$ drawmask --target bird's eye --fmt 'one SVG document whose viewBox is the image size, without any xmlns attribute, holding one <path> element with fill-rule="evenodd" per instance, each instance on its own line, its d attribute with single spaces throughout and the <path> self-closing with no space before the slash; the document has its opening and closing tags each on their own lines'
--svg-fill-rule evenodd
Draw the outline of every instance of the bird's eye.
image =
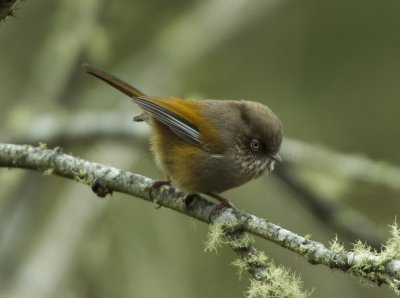
<svg viewBox="0 0 400 298">
<path fill-rule="evenodd" d="M 261 147 L 261 145 L 260 141 L 256 139 L 252 139 L 250 143 L 250 146 L 251 150 L 256 151 L 260 151 Z"/>
</svg>

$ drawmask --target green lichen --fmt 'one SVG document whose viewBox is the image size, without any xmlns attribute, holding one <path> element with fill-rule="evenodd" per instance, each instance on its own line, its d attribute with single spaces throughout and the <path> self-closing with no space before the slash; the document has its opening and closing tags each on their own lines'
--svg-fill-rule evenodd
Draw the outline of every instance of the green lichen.
<svg viewBox="0 0 400 298">
<path fill-rule="evenodd" d="M 291 297 L 297 298 L 310 297 L 311 293 L 310 291 L 303 291 L 303 284 L 300 278 L 296 274 L 292 273 L 282 266 L 275 266 L 272 262 L 268 264 L 269 268 L 265 273 L 265 277 L 268 282 L 259 281 L 254 279 L 249 280 L 251 283 L 245 294 L 247 298 L 282 297 Z"/>
<path fill-rule="evenodd" d="M 38 146 L 40 150 L 41 149 L 47 149 L 48 148 L 46 143 L 39 142 Z"/>
<path fill-rule="evenodd" d="M 367 244 L 359 240 L 357 240 L 353 245 L 353 252 L 358 255 L 357 261 L 354 261 L 352 266 L 350 270 L 351 273 L 357 276 L 368 278 L 371 280 L 374 280 L 372 274 L 367 272 L 371 269 L 371 264 L 369 263 L 368 258 L 372 255 L 377 255 L 376 251 L 370 246 Z"/>
<path fill-rule="evenodd" d="M 238 268 L 239 279 L 241 279 L 244 272 L 249 270 L 252 265 L 256 266 L 265 265 L 268 269 L 264 270 L 259 279 L 250 279 L 251 284 L 246 293 L 246 297 L 252 298 L 259 297 L 309 297 L 310 293 L 302 290 L 302 282 L 295 274 L 291 273 L 283 267 L 277 267 L 271 262 L 267 264 L 268 257 L 262 252 L 257 252 L 253 254 L 246 254 L 245 257 L 239 258 L 231 263 Z M 224 244 L 229 245 L 235 249 L 240 249 L 252 244 L 255 240 L 246 233 L 242 233 L 237 239 L 231 233 L 235 233 L 236 223 L 230 223 L 227 228 L 225 224 L 217 223 L 212 223 L 210 227 L 206 243 L 205 251 L 215 251 Z"/>
<path fill-rule="evenodd" d="M 235 260 L 230 264 L 238 268 L 239 281 L 240 280 L 241 280 L 243 273 L 247 271 L 249 269 L 249 265 L 246 261 L 245 259 L 239 258 Z"/>
<path fill-rule="evenodd" d="M 363 258 L 366 257 L 366 258 L 372 254 L 374 254 L 376 255 L 377 253 L 371 246 L 366 243 L 361 241 L 362 240 L 357 240 L 353 245 L 353 251 L 361 257 Z"/>
<path fill-rule="evenodd" d="M 250 264 L 253 265 L 257 266 L 266 265 L 268 258 L 263 251 L 258 251 L 257 253 L 245 256 L 247 257 L 245 258 L 238 258 L 230 264 L 238 268 L 238 271 L 239 279 L 241 279 L 243 272 L 244 272 L 250 269 Z"/>
<path fill-rule="evenodd" d="M 238 249 L 246 247 L 255 242 L 254 238 L 247 233 L 243 233 L 241 236 L 241 237 L 236 238 L 228 237 L 227 244 L 228 244 L 234 249 Z"/>
<path fill-rule="evenodd" d="M 395 219 L 394 224 L 390 225 L 389 224 L 390 231 L 390 235 L 384 246 L 384 248 L 380 254 L 383 264 L 387 261 L 392 259 L 396 259 L 400 258 L 400 229 Z"/>
<path fill-rule="evenodd" d="M 88 185 L 92 185 L 93 183 L 93 179 L 88 174 L 86 170 L 82 168 L 81 168 L 77 170 L 73 170 L 72 168 L 72 172 L 74 173 L 73 179 L 78 182 L 84 184 Z M 62 172 L 66 170 L 63 168 L 59 168 L 60 172 Z"/>
<path fill-rule="evenodd" d="M 205 245 L 205 251 L 208 252 L 214 251 L 217 252 L 217 249 L 221 247 L 222 245 L 227 243 L 227 241 L 224 230 L 223 225 L 219 223 L 212 223 L 209 228 L 209 233 L 208 231 L 207 239 Z"/>
<path fill-rule="evenodd" d="M 384 273 L 385 265 L 388 261 L 399 258 L 400 254 L 400 231 L 396 221 L 390 226 L 390 235 L 381 252 L 378 252 L 365 243 L 358 241 L 353 245 L 353 252 L 358 255 L 357 263 L 354 264 L 350 270 L 351 274 L 361 277 L 379 284 L 383 282 L 388 284 L 389 287 L 393 290 L 396 295 L 400 295 L 400 291 L 398 283 L 393 277 Z M 376 260 L 372 265 L 369 259 L 372 256 L 380 257 L 375 259 Z M 365 279 L 363 283 L 365 286 Z M 377 272 L 378 270 L 382 272 Z"/>
<path fill-rule="evenodd" d="M 252 267 L 267 266 L 267 262 L 268 258 L 263 251 L 258 251 L 254 252 L 249 252 L 240 258 L 237 259 L 231 263 L 234 266 L 238 268 L 239 279 L 241 279 L 243 272 L 247 271 Z"/>
<path fill-rule="evenodd" d="M 398 284 L 396 284 L 393 280 L 389 279 L 387 280 L 386 281 L 388 285 L 394 292 L 397 296 L 400 296 L 400 290 L 398 286 Z"/>
<path fill-rule="evenodd" d="M 264 252 L 260 251 L 258 253 L 254 254 L 251 255 L 247 257 L 247 261 L 252 264 L 259 265 L 267 264 L 266 263 L 266 262 L 268 259 Z"/>
<path fill-rule="evenodd" d="M 345 252 L 345 248 L 344 247 L 338 240 L 337 235 L 335 235 L 335 238 L 331 241 L 329 242 L 330 246 L 330 250 L 331 250 L 335 253 L 341 253 Z"/>
<path fill-rule="evenodd" d="M 235 248 L 240 248 L 244 247 L 253 241 L 251 237 L 246 233 L 243 237 L 239 237 L 236 239 L 226 236 L 230 233 L 234 233 L 237 228 L 237 222 L 233 221 L 224 221 L 223 223 L 219 222 L 214 222 L 210 225 L 208 234 L 207 239 L 205 245 L 205 252 L 212 251 L 217 251 L 218 248 L 225 244 L 227 244 Z"/>
</svg>

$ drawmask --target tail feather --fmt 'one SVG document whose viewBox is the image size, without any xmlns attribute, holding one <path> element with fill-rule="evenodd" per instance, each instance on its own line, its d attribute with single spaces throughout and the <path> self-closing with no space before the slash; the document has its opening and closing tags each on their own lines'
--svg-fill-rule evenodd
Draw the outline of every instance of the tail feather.
<svg viewBox="0 0 400 298">
<path fill-rule="evenodd" d="M 127 95 L 131 97 L 141 97 L 146 96 L 144 93 L 125 82 L 119 79 L 112 75 L 94 67 L 88 64 L 84 63 L 83 65 L 82 63 L 82 68 L 88 73 L 100 79 Z"/>
</svg>

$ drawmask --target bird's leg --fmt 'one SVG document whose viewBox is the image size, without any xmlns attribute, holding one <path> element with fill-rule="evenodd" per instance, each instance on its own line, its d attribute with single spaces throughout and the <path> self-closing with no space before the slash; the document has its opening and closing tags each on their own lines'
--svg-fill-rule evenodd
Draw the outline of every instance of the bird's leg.
<svg viewBox="0 0 400 298">
<path fill-rule="evenodd" d="M 216 193 L 212 192 L 205 193 L 205 194 L 219 201 L 220 203 L 214 206 L 211 211 L 210 216 L 210 218 L 219 210 L 223 208 L 228 208 L 237 209 L 228 199 Z"/>
<path fill-rule="evenodd" d="M 155 180 L 151 186 L 151 189 L 155 189 L 160 188 L 160 187 L 165 185 L 170 186 L 171 186 L 171 180 L 169 176 L 168 177 L 167 175 L 165 180 Z"/>
<path fill-rule="evenodd" d="M 153 199 L 152 194 L 152 190 L 157 189 L 165 185 L 170 186 L 171 186 L 171 180 L 169 176 L 166 176 L 165 180 L 158 180 L 154 181 L 152 185 L 150 187 L 149 192 L 151 199 Z M 157 204 L 156 209 L 158 209 L 162 207 L 161 205 Z"/>
</svg>

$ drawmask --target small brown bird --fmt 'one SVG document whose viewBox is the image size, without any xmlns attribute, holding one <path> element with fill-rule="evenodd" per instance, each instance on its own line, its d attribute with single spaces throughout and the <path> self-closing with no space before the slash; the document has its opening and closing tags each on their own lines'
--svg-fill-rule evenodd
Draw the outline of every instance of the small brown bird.
<svg viewBox="0 0 400 298">
<path fill-rule="evenodd" d="M 84 70 L 114 87 L 132 98 L 134 102 L 145 111 L 142 115 L 134 117 L 134 121 L 145 121 L 152 127 L 151 146 L 157 164 L 166 175 L 168 180 L 156 182 L 155 186 L 172 183 L 189 194 L 204 193 L 220 201 L 219 207 L 234 207 L 227 199 L 219 195 L 219 193 L 238 186 L 260 176 L 265 172 L 271 172 L 274 168 L 275 162 L 282 160 L 279 154 L 283 131 L 281 122 L 275 114 L 266 106 L 256 102 L 240 100 L 199 100 L 170 97 L 147 96 L 137 89 L 110 74 L 83 63 Z"/>
</svg>

